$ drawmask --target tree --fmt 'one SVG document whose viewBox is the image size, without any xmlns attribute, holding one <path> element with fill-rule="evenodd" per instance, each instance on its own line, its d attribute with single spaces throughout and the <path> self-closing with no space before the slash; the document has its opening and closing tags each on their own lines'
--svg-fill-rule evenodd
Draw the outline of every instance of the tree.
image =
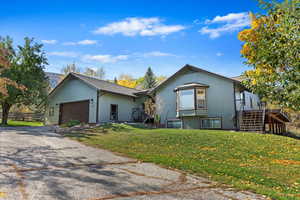
<svg viewBox="0 0 300 200">
<path fill-rule="evenodd" d="M 131 88 L 135 88 L 137 84 L 135 80 L 118 80 L 117 83 L 119 85 Z"/>
<path fill-rule="evenodd" d="M 38 105 L 47 98 L 47 94 L 48 84 L 48 80 L 43 70 L 47 64 L 47 60 L 45 54 L 42 50 L 42 44 L 35 43 L 33 39 L 25 38 L 25 42 L 24 46 L 18 45 L 16 49 L 13 48 L 12 41 L 11 39 L 7 39 L 1 40 L 1 43 L 10 47 L 14 53 L 11 54 L 9 61 L 10 67 L 4 70 L 1 74 L 1 78 L 5 78 L 13 81 L 18 85 L 7 85 L 7 95 L 0 95 L 0 103 L 2 107 L 2 124 L 7 124 L 8 115 L 11 107 L 14 105 L 21 105 L 21 104 L 29 106 L 32 105 Z"/>
<path fill-rule="evenodd" d="M 5 77 L 1 77 L 1 72 L 2 72 L 10 67 L 11 67 L 11 65 L 10 61 L 11 61 L 14 54 L 14 51 L 12 45 L 12 40 L 8 37 L 4 38 L 0 37 L 0 94 L 0 98 L 4 98 L 2 97 L 1 96 L 7 96 L 8 94 L 7 87 L 10 85 L 16 87 L 22 87 L 16 83 L 16 82 Z"/>
<path fill-rule="evenodd" d="M 78 73 L 80 72 L 79 68 L 74 64 L 76 63 L 71 63 L 73 64 L 69 64 L 62 68 L 61 71 L 64 75 L 66 75 L 72 72 Z"/>
<path fill-rule="evenodd" d="M 245 43 L 244 44 L 241 53 L 244 58 L 246 58 L 246 64 L 250 66 L 252 69 L 245 72 L 246 79 L 243 83 L 251 90 L 261 96 L 263 100 L 282 107 L 300 111 L 300 28 L 300 0 L 286 0 L 281 3 L 273 2 L 271 3 L 260 1 L 261 6 L 265 9 L 267 14 L 259 14 L 255 15 L 250 12 L 251 24 L 251 29 L 247 29 L 240 32 L 238 38 Z"/>
<path fill-rule="evenodd" d="M 166 76 L 160 75 L 162 76 L 157 76 L 156 79 L 157 84 L 159 84 L 166 80 L 168 78 Z"/>
<path fill-rule="evenodd" d="M 115 76 L 114 78 L 114 83 L 117 84 L 118 82 L 117 78 Z"/>
<path fill-rule="evenodd" d="M 86 71 L 82 74 L 84 74 L 88 76 L 95 77 L 101 80 L 104 80 L 105 76 L 105 72 L 103 67 L 98 68 L 96 69 L 88 67 L 84 70 Z"/>
<path fill-rule="evenodd" d="M 95 77 L 96 77 L 97 72 L 93 69 L 88 67 L 87 67 L 84 72 L 83 74 L 88 76 Z"/>
<path fill-rule="evenodd" d="M 105 78 L 105 73 L 106 75 L 104 68 L 102 67 L 98 68 L 97 67 L 96 73 L 96 77 L 101 80 L 104 80 Z"/>
<path fill-rule="evenodd" d="M 156 84 L 156 79 L 154 74 L 151 68 L 152 67 L 148 67 L 147 71 L 144 77 L 143 87 L 144 89 L 148 89 L 153 88 Z"/>
<path fill-rule="evenodd" d="M 121 74 L 118 79 L 117 82 L 118 85 L 120 85 L 131 88 L 135 88 L 137 85 L 136 79 L 135 81 L 134 78 L 129 74 Z"/>
</svg>

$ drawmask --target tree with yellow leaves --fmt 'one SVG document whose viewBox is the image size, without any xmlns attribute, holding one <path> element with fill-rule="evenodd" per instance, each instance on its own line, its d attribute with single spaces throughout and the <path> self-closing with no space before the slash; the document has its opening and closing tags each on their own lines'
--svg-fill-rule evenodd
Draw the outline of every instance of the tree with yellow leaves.
<svg viewBox="0 0 300 200">
<path fill-rule="evenodd" d="M 128 74 L 121 74 L 116 82 L 118 83 L 116 84 L 123 86 L 131 88 L 135 88 L 137 86 L 138 82 L 135 80 L 134 80 L 132 76 Z"/>
<path fill-rule="evenodd" d="M 133 80 L 117 80 L 117 84 L 123 86 L 131 88 L 135 88 L 137 85 L 137 81 Z"/>
<path fill-rule="evenodd" d="M 251 24 L 251 28 L 241 31 L 238 36 L 239 40 L 244 42 L 241 52 L 242 56 L 246 59 L 246 64 L 250 66 L 252 69 L 245 72 L 246 79 L 243 83 L 251 90 L 261 96 L 264 100 L 280 106 L 284 108 L 289 108 L 295 110 L 300 110 L 300 23 L 300 0 L 286 0 L 280 4 L 273 1 L 271 3 L 260 0 L 262 7 L 267 11 L 267 15 L 259 14 L 255 15 L 250 12 Z"/>
</svg>

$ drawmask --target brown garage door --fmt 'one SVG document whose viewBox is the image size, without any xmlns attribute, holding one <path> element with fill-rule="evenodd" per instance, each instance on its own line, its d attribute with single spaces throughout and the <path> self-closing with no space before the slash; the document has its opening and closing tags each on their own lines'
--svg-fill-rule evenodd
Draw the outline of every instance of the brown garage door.
<svg viewBox="0 0 300 200">
<path fill-rule="evenodd" d="M 78 120 L 85 123 L 88 123 L 89 117 L 89 100 L 87 100 L 85 101 L 73 102 L 60 104 L 60 111 L 59 124 L 63 124 L 68 122 L 71 120 Z"/>
</svg>

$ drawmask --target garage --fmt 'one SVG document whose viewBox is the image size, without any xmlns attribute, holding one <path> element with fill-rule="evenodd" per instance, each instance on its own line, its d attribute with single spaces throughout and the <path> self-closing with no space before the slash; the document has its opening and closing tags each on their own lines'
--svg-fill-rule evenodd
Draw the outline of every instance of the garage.
<svg viewBox="0 0 300 200">
<path fill-rule="evenodd" d="M 77 120 L 84 123 L 88 123 L 89 121 L 89 100 L 83 100 L 85 101 L 81 101 L 65 103 L 60 104 L 59 117 L 59 124 L 63 124 L 68 122 L 71 120 Z"/>
</svg>

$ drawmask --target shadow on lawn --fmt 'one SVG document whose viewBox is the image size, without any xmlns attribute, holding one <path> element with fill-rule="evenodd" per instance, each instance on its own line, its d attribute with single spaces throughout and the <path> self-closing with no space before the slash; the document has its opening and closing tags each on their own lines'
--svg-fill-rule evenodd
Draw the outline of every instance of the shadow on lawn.
<svg viewBox="0 0 300 200">
<path fill-rule="evenodd" d="M 289 137 L 300 140 L 300 135 L 294 134 L 296 133 L 288 132 L 284 134 L 281 136 Z"/>
</svg>

